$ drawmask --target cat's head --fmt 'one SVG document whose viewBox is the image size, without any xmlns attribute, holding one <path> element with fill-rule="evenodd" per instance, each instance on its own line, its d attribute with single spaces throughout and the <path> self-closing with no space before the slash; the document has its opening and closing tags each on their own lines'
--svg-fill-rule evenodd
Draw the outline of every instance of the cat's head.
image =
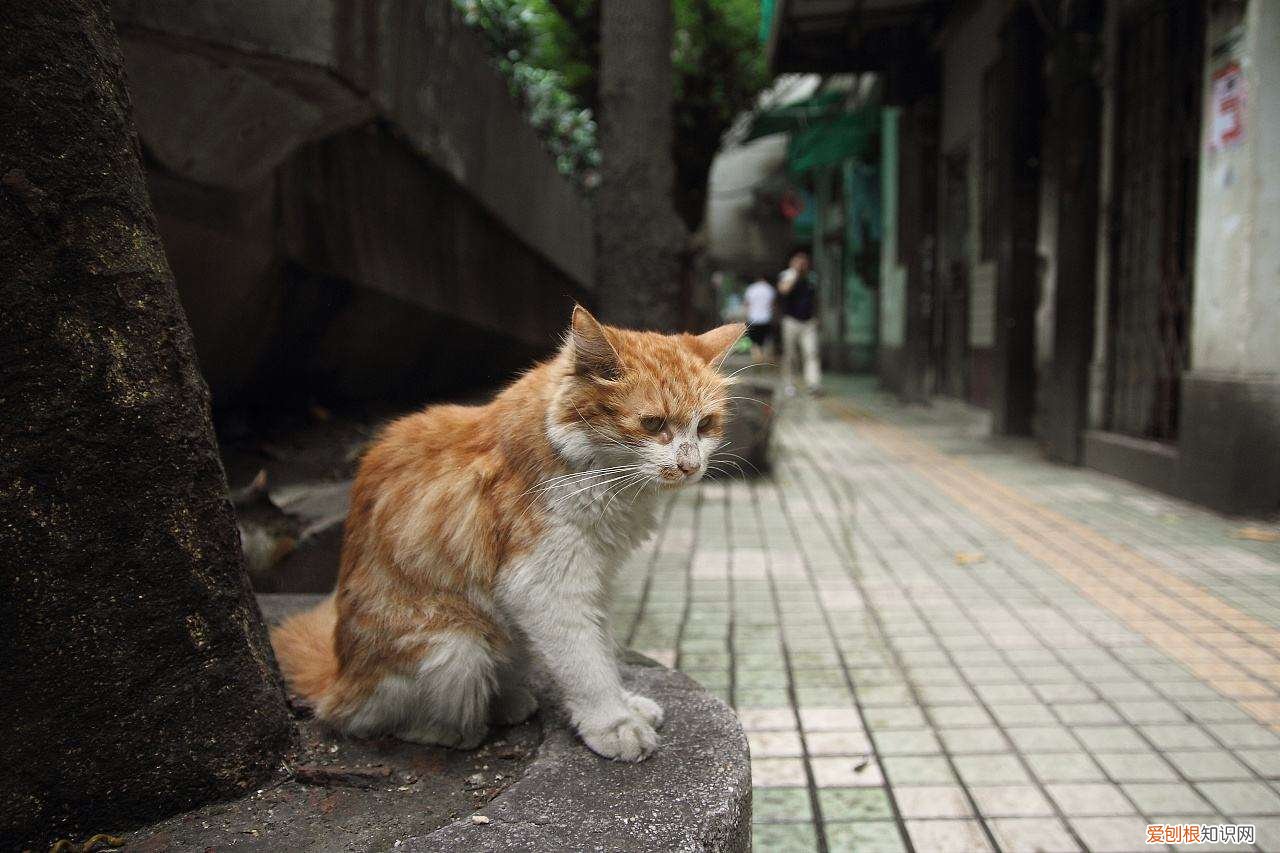
<svg viewBox="0 0 1280 853">
<path fill-rule="evenodd" d="M 601 324 L 580 305 L 574 311 L 562 354 L 570 368 L 556 395 L 549 417 L 549 434 L 558 451 L 575 464 L 591 463 L 600 469 L 617 468 L 614 476 L 634 475 L 635 481 L 672 486 L 695 482 L 705 474 L 710 455 L 722 444 L 731 382 L 720 370 L 724 358 L 746 329 L 743 324 L 729 324 L 696 336 L 688 334 L 669 335 L 627 330 Z"/>
</svg>

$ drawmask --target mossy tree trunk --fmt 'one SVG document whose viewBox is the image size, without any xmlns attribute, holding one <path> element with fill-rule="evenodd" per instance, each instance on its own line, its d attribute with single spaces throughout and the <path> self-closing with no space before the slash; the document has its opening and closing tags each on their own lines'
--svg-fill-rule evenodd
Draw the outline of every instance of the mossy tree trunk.
<svg viewBox="0 0 1280 853">
<path fill-rule="evenodd" d="M 248 789 L 275 773 L 294 736 L 259 615 L 248 588 L 234 520 L 210 423 L 208 397 L 147 196 L 121 63 L 120 47 L 105 0 L 3 0 L 0 4 L 0 463 L 0 717 L 4 722 L 0 783 L 0 848 L 46 843 L 53 837 L 117 830 Z"/>
<path fill-rule="evenodd" d="M 596 199 L 599 299 L 602 318 L 615 324 L 672 331 L 683 325 L 682 255 L 687 233 L 674 208 L 675 174 L 673 159 L 673 75 L 671 59 L 673 28 L 672 0 L 601 0 L 601 182 Z"/>
</svg>

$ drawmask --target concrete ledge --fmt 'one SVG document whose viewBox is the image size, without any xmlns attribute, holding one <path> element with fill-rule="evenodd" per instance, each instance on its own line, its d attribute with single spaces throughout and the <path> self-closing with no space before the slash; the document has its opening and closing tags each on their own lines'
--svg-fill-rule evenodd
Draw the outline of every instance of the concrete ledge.
<svg viewBox="0 0 1280 853">
<path fill-rule="evenodd" d="M 477 813 L 490 821 L 478 824 L 468 815 L 425 836 L 407 839 L 396 849 L 406 851 L 521 851 L 607 850 L 612 851 L 749 851 L 751 844 L 751 792 L 750 761 L 745 735 L 733 711 L 691 679 L 632 653 L 622 668 L 625 685 L 663 704 L 666 718 L 658 752 L 640 765 L 606 761 L 588 750 L 573 733 L 553 697 L 543 703 L 544 736 L 540 750 L 523 777 Z M 316 601 L 320 596 L 262 595 L 257 598 L 268 621 Z"/>
<path fill-rule="evenodd" d="M 1103 431 L 1087 431 L 1084 435 L 1083 464 L 1087 467 L 1132 481 L 1168 494 L 1179 494 L 1179 454 L 1175 445 Z"/>
<path fill-rule="evenodd" d="M 1280 509 L 1280 380 L 1268 376 L 1254 377 L 1208 375 L 1190 372 L 1183 375 L 1179 438 L 1176 445 L 1098 431 L 1084 433 L 1084 465 L 1231 514 L 1270 514 Z"/>
</svg>

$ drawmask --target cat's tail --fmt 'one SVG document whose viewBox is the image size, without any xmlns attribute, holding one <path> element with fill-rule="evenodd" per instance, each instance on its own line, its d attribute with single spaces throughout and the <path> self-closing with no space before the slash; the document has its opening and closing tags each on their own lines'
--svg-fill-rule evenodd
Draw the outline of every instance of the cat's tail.
<svg viewBox="0 0 1280 853">
<path fill-rule="evenodd" d="M 314 608 L 291 616 L 270 631 L 271 643 L 283 674 L 291 690 L 312 705 L 317 705 L 333 686 L 338 674 L 337 661 L 334 646 L 334 633 L 336 621 L 336 608 L 333 596 L 329 596 Z"/>
</svg>

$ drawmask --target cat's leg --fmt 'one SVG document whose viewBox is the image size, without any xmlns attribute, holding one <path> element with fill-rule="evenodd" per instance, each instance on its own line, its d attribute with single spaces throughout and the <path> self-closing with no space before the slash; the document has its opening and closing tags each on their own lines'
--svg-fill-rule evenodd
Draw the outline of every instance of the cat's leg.
<svg viewBox="0 0 1280 853">
<path fill-rule="evenodd" d="M 633 710 L 647 721 L 656 729 L 660 729 L 664 721 L 664 711 L 661 705 L 651 699 L 640 694 L 629 691 L 624 691 L 626 702 Z M 606 610 L 602 616 L 602 629 L 610 644 L 610 648 L 616 659 L 622 651 L 618 643 L 612 627 L 612 621 Z M 611 581 L 613 577 L 606 578 Z"/>
<path fill-rule="evenodd" d="M 490 701 L 496 689 L 498 661 L 493 648 L 485 639 L 463 632 L 439 632 L 427 641 L 416 671 L 411 677 L 403 679 L 407 687 L 397 697 L 402 717 L 395 733 L 402 740 L 466 749 L 476 747 L 486 736 Z"/>
<path fill-rule="evenodd" d="M 603 756 L 624 761 L 640 761 L 652 754 L 659 741 L 652 722 L 631 703 L 622 684 L 603 609 L 601 558 L 582 544 L 569 541 L 571 532 L 558 542 L 554 534 L 528 557 L 500 578 L 497 593 L 503 609 L 512 616 L 556 681 L 574 726 L 589 748 Z"/>
<path fill-rule="evenodd" d="M 497 692 L 492 703 L 492 718 L 501 725 L 517 724 L 529 718 L 539 707 L 538 700 L 528 688 L 527 679 L 529 661 L 527 651 L 513 643 L 509 648 L 507 656 L 497 670 Z"/>
</svg>

